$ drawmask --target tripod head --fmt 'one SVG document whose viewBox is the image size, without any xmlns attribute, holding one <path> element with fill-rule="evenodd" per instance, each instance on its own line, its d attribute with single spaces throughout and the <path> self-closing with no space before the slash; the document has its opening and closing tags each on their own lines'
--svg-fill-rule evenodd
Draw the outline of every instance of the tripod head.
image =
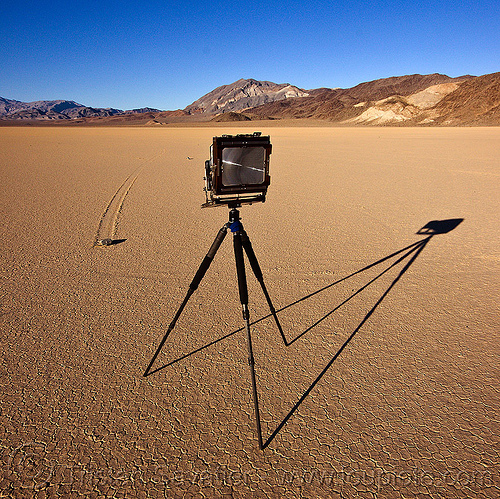
<svg viewBox="0 0 500 499">
<path fill-rule="evenodd" d="M 235 202 L 227 204 L 230 210 L 229 215 L 229 220 L 227 226 L 233 233 L 238 232 L 242 230 L 242 226 L 240 220 L 240 214 L 238 209 L 242 204 Z"/>
</svg>

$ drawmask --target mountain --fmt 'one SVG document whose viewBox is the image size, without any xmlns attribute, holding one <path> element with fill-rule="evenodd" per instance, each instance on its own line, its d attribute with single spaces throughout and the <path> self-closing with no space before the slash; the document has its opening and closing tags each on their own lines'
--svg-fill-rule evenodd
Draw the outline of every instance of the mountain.
<svg viewBox="0 0 500 499">
<path fill-rule="evenodd" d="M 252 121 L 249 117 L 242 113 L 239 113 L 231 111 L 229 112 L 220 114 L 215 116 L 211 121 L 218 122 L 244 121 Z"/>
<path fill-rule="evenodd" d="M 182 110 L 170 111 L 159 111 L 150 107 L 126 111 L 87 107 L 72 101 L 40 101 L 28 103 L 0 98 L 0 119 L 7 120 L 56 122 L 95 125 L 164 125 L 169 123 L 209 121 L 224 122 L 272 119 L 277 120 L 325 120 L 338 125 L 431 126 L 500 125 L 500 73 L 478 76 L 467 75 L 455 78 L 436 73 L 427 75 L 414 74 L 380 79 L 362 83 L 351 88 L 322 88 L 305 90 L 286 83 L 279 84 L 251 79 L 241 79 L 231 84 L 220 86 L 197 100 Z"/>
<path fill-rule="evenodd" d="M 446 75 L 435 73 L 433 74 L 423 75 L 417 74 L 385 78 L 359 84 L 354 87 L 339 91 L 342 93 L 360 101 L 367 100 L 380 100 L 395 95 L 407 96 L 434 85 L 453 82 L 462 81 L 472 77 L 468 75 L 457 78 L 452 78 Z"/>
<path fill-rule="evenodd" d="M 352 123 L 375 122 L 368 117 L 377 114 L 374 110 L 369 112 L 366 120 L 353 121 L 371 107 L 381 107 L 381 112 L 387 111 L 387 106 L 398 103 L 394 111 L 398 114 L 396 110 L 409 104 L 403 103 L 404 98 L 437 85 L 461 82 L 473 77 L 468 76 L 453 78 L 441 74 L 421 75 L 417 74 L 381 79 L 363 83 L 349 89 L 323 89 L 316 91 L 308 91 L 310 97 L 302 99 L 291 99 L 285 102 L 277 102 L 264 105 L 252 110 L 251 114 L 256 117 L 266 117 L 296 119 L 314 119 L 327 120 L 342 123 Z M 404 113 L 395 122 L 400 122 L 407 119 Z M 386 119 L 384 124 L 392 120 Z M 384 102 L 387 98 L 390 101 Z M 394 103 L 390 99 L 395 99 Z"/>
<path fill-rule="evenodd" d="M 278 84 L 267 81 L 259 81 L 252 79 L 241 79 L 231 84 L 221 86 L 203 96 L 184 109 L 189 114 L 214 114 L 246 110 L 269 102 L 273 102 L 291 98 L 299 98 L 309 96 L 305 91 L 286 83 L 282 84 Z"/>
<path fill-rule="evenodd" d="M 447 83 L 433 85 L 421 91 L 406 96 L 396 95 L 374 102 L 365 102 L 355 105 L 358 109 L 359 114 L 345 121 L 346 124 L 409 125 L 472 126 L 483 125 L 500 125 L 500 72 L 478 77 L 468 77 L 457 78 Z"/>
<path fill-rule="evenodd" d="M 137 109 L 126 111 L 110 108 L 94 108 L 82 105 L 73 101 L 61 100 L 50 100 L 36 101 L 27 103 L 14 100 L 10 100 L 0 97 L 0 118 L 12 120 L 67 120 L 79 118 L 100 117 L 109 117 L 117 115 L 132 113 L 137 114 L 149 112 L 157 112 L 160 110 L 149 108 Z"/>
<path fill-rule="evenodd" d="M 126 126 L 127 125 L 139 126 L 148 125 L 164 125 L 165 123 L 183 121 L 183 118 L 190 117 L 183 110 L 167 111 L 156 111 L 158 110 L 147 111 L 151 108 L 142 108 L 145 110 L 140 110 L 126 111 L 120 114 L 109 117 L 101 116 L 86 118 L 79 121 L 82 123 L 88 125 Z"/>
<path fill-rule="evenodd" d="M 446 96 L 435 106 L 434 110 L 436 123 L 444 125 L 500 125 L 500 72 L 481 76 L 468 80 L 461 84 L 454 92 L 450 93 Z"/>
<path fill-rule="evenodd" d="M 153 112 L 154 113 L 161 112 L 161 110 L 153 108 L 147 107 L 143 107 L 145 108 L 140 108 L 129 110 L 123 111 L 123 114 L 136 114 L 149 113 Z"/>
</svg>

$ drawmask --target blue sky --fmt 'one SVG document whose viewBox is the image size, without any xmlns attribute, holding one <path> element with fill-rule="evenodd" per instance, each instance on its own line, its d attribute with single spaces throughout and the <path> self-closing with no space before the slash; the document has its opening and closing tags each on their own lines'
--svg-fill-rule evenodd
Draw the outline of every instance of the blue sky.
<svg viewBox="0 0 500 499">
<path fill-rule="evenodd" d="M 500 0 L 382 1 L 268 0 L 196 1 L 116 0 L 46 1 L 3 0 L 1 5 L 0 52 L 0 96 L 23 101 L 69 99 L 89 106 L 128 109 L 148 106 L 163 109 L 183 108 L 214 88 L 244 78 L 290 83 L 305 89 L 324 87 L 350 87 L 362 82 L 385 77 L 417 73 L 424 74 L 438 72 L 453 76 L 468 74 L 480 75 L 500 71 Z"/>
</svg>

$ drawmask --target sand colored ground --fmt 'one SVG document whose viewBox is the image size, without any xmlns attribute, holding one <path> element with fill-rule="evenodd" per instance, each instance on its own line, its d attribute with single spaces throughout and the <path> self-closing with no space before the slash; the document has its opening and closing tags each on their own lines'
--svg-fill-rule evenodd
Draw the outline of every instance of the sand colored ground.
<svg viewBox="0 0 500 499">
<path fill-rule="evenodd" d="M 142 375 L 210 244 L 228 216 L 226 207 L 202 210 L 203 167 L 213 135 L 254 130 L 256 124 L 193 128 L 0 128 L 1 304 L 1 493 L 8 497 L 409 497 L 499 497 L 499 321 L 500 257 L 499 240 L 500 128 L 411 129 L 355 128 L 278 128 L 261 123 L 258 129 L 272 136 L 271 183 L 266 203 L 241 208 L 242 221 L 252 241 L 272 297 L 289 340 L 317 324 L 286 348 L 270 318 L 252 326 L 265 450 L 257 447 L 245 336 L 241 317 L 230 234 L 155 364 L 155 369 L 223 337 L 230 336 L 149 376 Z M 248 268 L 251 318 L 260 319 L 269 313 L 260 289 Z M 431 220 L 464 219 L 454 230 L 429 237 L 415 233 Z M 105 248 L 93 244 L 102 234 L 123 242 Z"/>
</svg>

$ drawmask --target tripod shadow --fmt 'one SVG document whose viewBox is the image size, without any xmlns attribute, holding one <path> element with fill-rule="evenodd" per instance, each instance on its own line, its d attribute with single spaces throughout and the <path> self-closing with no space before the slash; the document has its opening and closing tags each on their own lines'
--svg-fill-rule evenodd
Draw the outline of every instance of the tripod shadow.
<svg viewBox="0 0 500 499">
<path fill-rule="evenodd" d="M 347 276 L 333 282 L 275 311 L 252 322 L 251 326 L 274 316 L 285 345 L 289 346 L 305 335 L 392 269 L 408 259 L 404 266 L 399 273 L 333 356 L 280 423 L 277 427 L 263 444 L 262 449 L 267 448 L 281 430 L 337 359 L 359 331 L 368 320 L 398 282 L 413 264 L 434 236 L 448 233 L 457 227 L 464 219 L 434 220 L 429 222 L 415 234 L 428 236 L 427 237 L 378 260 Z M 396 257 L 398 257 L 393 263 L 352 294 L 346 299 L 291 340 L 287 340 L 277 319 L 276 315 L 330 288 Z M 243 326 L 176 359 L 149 372 L 148 376 L 185 359 L 230 337 L 243 330 Z"/>
<path fill-rule="evenodd" d="M 416 242 L 381 259 L 351 274 L 328 285 L 280 309 L 278 312 L 283 311 L 309 298 L 349 279 L 389 260 L 403 253 L 397 260 L 362 287 L 361 287 L 345 300 L 294 338 L 289 341 L 283 336 L 284 341 L 287 346 L 292 344 L 314 328 L 355 297 L 392 269 L 402 262 L 414 252 L 415 254 L 410 261 L 410 266 L 423 249 L 428 243 L 431 237 L 438 234 L 444 234 L 451 231 L 463 221 L 463 219 L 448 219 L 450 220 L 433 221 L 429 222 L 416 233 L 419 235 L 429 235 L 426 239 Z M 388 291 L 402 275 L 402 273 L 391 286 Z M 402 272 L 405 273 L 408 267 L 406 265 Z"/>
<path fill-rule="evenodd" d="M 416 233 L 420 235 L 428 235 L 428 237 L 393 254 L 380 260 L 369 266 L 349 276 L 345 279 L 374 266 L 407 250 L 407 252 L 385 270 L 378 275 L 323 317 L 290 342 L 291 344 L 298 339 L 329 316 L 391 269 L 409 257 L 408 261 L 404 266 L 396 277 L 369 311 L 333 356 L 316 378 L 305 391 L 300 398 L 280 423 L 263 445 L 263 450 L 270 445 L 270 444 L 314 388 L 319 382 L 359 331 L 368 320 L 397 283 L 409 269 L 430 241 L 435 235 L 448 233 L 459 225 L 464 219 L 448 219 L 450 220 L 432 221 L 428 223 Z"/>
<path fill-rule="evenodd" d="M 385 257 L 365 267 L 331 283 L 281 308 L 275 311 L 277 314 L 282 312 L 323 292 L 353 277 L 381 264 L 402 253 L 407 252 L 404 256 L 399 258 L 396 262 L 354 293 L 331 311 L 306 329 L 290 341 L 285 336 L 280 326 L 282 338 L 286 346 L 289 346 L 310 331 L 324 320 L 349 301 L 408 256 L 408 254 L 417 250 L 423 245 L 427 244 L 429 238 L 412 244 Z M 149 372 L 148 376 L 179 362 L 234 335 L 239 332 L 243 331 L 245 327 L 241 327 L 219 338 L 165 364 Z M 274 315 L 270 313 L 251 322 L 251 326 L 257 324 L 273 316 Z"/>
</svg>

